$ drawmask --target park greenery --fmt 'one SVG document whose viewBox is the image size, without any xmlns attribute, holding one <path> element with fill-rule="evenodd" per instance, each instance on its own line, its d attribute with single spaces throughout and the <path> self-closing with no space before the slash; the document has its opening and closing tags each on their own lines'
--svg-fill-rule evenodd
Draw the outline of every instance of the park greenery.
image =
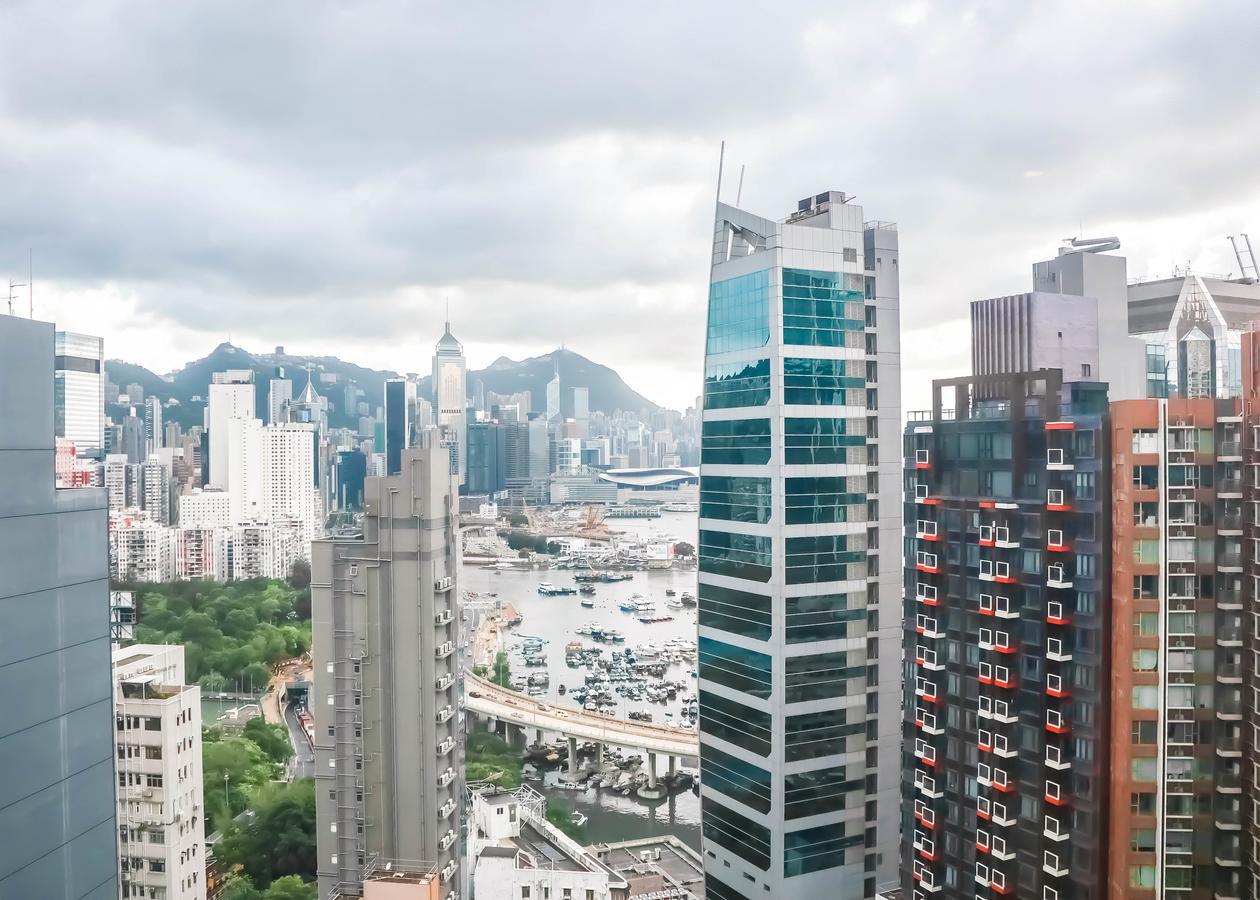
<svg viewBox="0 0 1260 900">
<path fill-rule="evenodd" d="M 240 875 L 259 891 L 266 900 L 277 898 L 300 900 L 314 897 L 314 891 L 296 892 L 297 882 L 314 879 L 316 873 L 315 800 L 313 779 L 307 778 L 288 783 L 272 782 L 256 788 L 251 797 L 251 814 L 231 823 L 215 847 L 215 857 L 230 867 L 240 867 Z"/>
<path fill-rule="evenodd" d="M 284 776 L 286 765 L 293 753 L 285 727 L 266 723 L 261 717 L 248 720 L 240 734 L 230 734 L 220 727 L 203 729 L 202 759 L 203 765 L 203 791 L 207 814 L 212 825 L 220 830 L 229 827 L 233 818 L 253 805 L 252 800 L 263 787 Z"/>
<path fill-rule="evenodd" d="M 275 666 L 308 652 L 311 640 L 309 570 L 305 574 L 306 585 L 302 585 L 301 574 L 295 571 L 294 584 L 264 578 L 230 583 L 199 581 L 120 586 L 136 591 L 138 610 L 137 640 L 143 643 L 182 644 L 185 649 L 186 678 L 206 692 L 258 693 L 266 689 Z"/>
</svg>

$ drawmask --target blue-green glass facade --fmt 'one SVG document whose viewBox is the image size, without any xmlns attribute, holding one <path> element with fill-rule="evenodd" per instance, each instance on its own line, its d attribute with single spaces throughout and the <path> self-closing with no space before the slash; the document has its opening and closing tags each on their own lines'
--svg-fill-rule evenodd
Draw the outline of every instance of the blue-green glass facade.
<svg viewBox="0 0 1260 900">
<path fill-rule="evenodd" d="M 701 441 L 701 464 L 720 465 L 764 465 L 770 461 L 772 445 L 770 420 L 765 418 L 756 419 L 711 421 L 703 423 Z"/>
<path fill-rule="evenodd" d="M 741 534 L 702 529 L 699 533 L 700 553 L 700 571 L 761 582 L 769 582 L 772 564 L 771 537 Z"/>
<path fill-rule="evenodd" d="M 785 344 L 830 347 L 856 346 L 847 335 L 856 334 L 860 338 L 865 329 L 864 302 L 862 276 L 848 276 L 833 272 L 786 268 L 783 272 L 782 298 L 783 318 L 783 340 Z M 856 279 L 850 288 L 848 279 Z"/>
<path fill-rule="evenodd" d="M 864 376 L 848 374 L 849 362 L 845 360 L 790 357 L 784 359 L 783 402 L 788 404 L 811 405 L 844 405 L 855 402 L 859 404 L 864 400 L 864 394 L 852 393 L 866 390 L 866 382 Z"/>
<path fill-rule="evenodd" d="M 880 542 L 893 547 L 900 531 L 879 516 L 875 492 L 900 488 L 900 466 L 879 466 L 877 433 L 900 414 L 877 409 L 881 383 L 897 355 L 895 340 L 881 349 L 877 321 L 896 327 L 896 301 L 881 293 L 881 274 L 895 274 L 895 247 L 870 235 L 857 208 L 832 191 L 826 216 L 814 213 L 815 197 L 782 222 L 758 218 L 721 206 L 715 231 L 701 416 L 697 665 L 707 899 L 744 900 L 787 893 L 800 900 L 871 896 L 894 868 L 890 850 L 898 825 L 894 811 L 875 813 L 877 792 L 896 797 L 896 748 L 883 742 L 895 732 L 898 693 L 890 686 L 899 675 L 896 641 L 880 618 L 884 581 L 899 595 L 896 567 L 877 565 Z M 873 665 L 888 643 L 887 664 Z"/>
<path fill-rule="evenodd" d="M 771 520 L 771 482 L 769 478 L 725 476 L 711 476 L 705 480 L 704 488 L 700 493 L 700 516 L 706 518 L 764 524 Z"/>
<path fill-rule="evenodd" d="M 772 598 L 762 594 L 700 582 L 698 586 L 699 625 L 762 641 L 768 640 L 772 633 Z"/>
<path fill-rule="evenodd" d="M 761 359 L 756 361 L 706 365 L 703 401 L 704 409 L 718 409 L 763 406 L 770 401 L 770 359 Z"/>
<path fill-rule="evenodd" d="M 764 347 L 770 338 L 770 287 L 768 271 L 762 270 L 711 284 L 708 314 L 706 353 L 710 354 Z"/>
</svg>

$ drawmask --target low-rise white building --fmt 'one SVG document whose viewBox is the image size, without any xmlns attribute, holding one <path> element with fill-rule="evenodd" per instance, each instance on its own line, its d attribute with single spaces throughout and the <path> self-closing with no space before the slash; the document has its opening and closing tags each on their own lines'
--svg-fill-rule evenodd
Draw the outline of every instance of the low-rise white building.
<svg viewBox="0 0 1260 900">
<path fill-rule="evenodd" d="M 185 684 L 184 647 L 137 644 L 113 650 L 116 726 L 117 805 L 122 898 L 163 898 L 167 900 L 206 900 L 200 689 Z"/>
<path fill-rule="evenodd" d="M 470 850 L 473 861 L 473 895 L 479 900 L 628 900 L 629 884 L 624 878 L 545 820 L 545 803 L 541 794 L 526 785 L 515 791 L 506 792 L 489 789 L 472 792 L 470 812 Z"/>
</svg>

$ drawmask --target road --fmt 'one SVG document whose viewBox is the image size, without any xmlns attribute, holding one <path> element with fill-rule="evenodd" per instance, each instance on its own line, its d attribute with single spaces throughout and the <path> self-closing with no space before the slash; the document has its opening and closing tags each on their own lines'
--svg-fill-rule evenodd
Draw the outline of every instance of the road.
<svg viewBox="0 0 1260 900">
<path fill-rule="evenodd" d="M 470 674 L 465 675 L 465 708 L 529 729 L 538 729 L 584 740 L 637 749 L 679 757 L 696 757 L 699 751 L 698 738 L 694 731 L 617 719 L 608 716 L 558 708 L 496 685 L 486 679 Z"/>
<path fill-rule="evenodd" d="M 295 755 L 290 764 L 290 771 L 292 779 L 298 779 L 314 776 L 315 766 L 313 757 L 314 751 L 298 717 L 293 705 L 289 704 L 285 708 L 284 721 L 289 733 L 290 740 L 295 750 Z"/>
</svg>

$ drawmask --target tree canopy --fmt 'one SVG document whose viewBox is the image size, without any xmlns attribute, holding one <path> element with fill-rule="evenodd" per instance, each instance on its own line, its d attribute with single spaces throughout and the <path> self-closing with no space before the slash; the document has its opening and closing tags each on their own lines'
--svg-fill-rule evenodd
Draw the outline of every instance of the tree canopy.
<svg viewBox="0 0 1260 900">
<path fill-rule="evenodd" d="M 230 583 L 203 581 L 135 585 L 139 609 L 136 637 L 139 642 L 183 644 L 188 678 L 208 692 L 265 690 L 275 665 L 306 653 L 310 648 L 309 589 L 298 591 L 281 580 L 259 579 Z"/>
<path fill-rule="evenodd" d="M 229 867 L 238 865 L 256 887 L 271 888 L 289 876 L 298 876 L 297 880 L 314 879 L 316 872 L 315 811 L 314 780 L 309 778 L 287 783 L 269 783 L 255 790 L 250 803 L 254 814 L 243 823 L 232 823 L 215 849 L 216 856 Z M 263 896 L 268 900 L 304 899 L 311 895 L 293 892 L 297 886 L 290 880 L 279 890 L 288 892 L 274 895 L 269 891 Z"/>
</svg>

